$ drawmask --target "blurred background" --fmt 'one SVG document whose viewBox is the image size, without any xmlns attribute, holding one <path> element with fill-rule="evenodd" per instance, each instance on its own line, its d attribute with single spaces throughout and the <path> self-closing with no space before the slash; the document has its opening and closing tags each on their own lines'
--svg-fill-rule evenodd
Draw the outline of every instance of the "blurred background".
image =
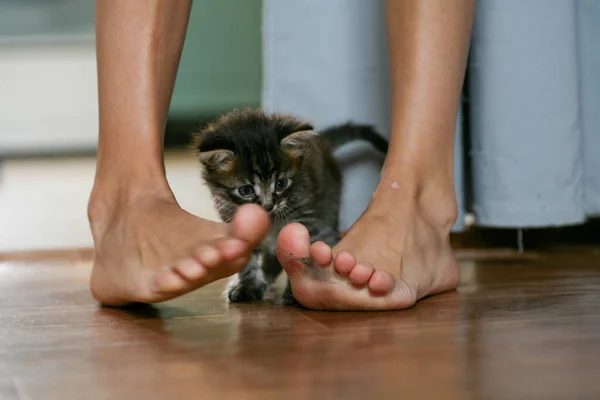
<svg viewBox="0 0 600 400">
<path fill-rule="evenodd" d="M 2 72 L 0 128 L 3 133 L 0 144 L 3 154 L 33 154 L 82 151 L 89 152 L 95 149 L 97 137 L 97 113 L 96 70 L 94 31 L 94 1 L 78 0 L 0 0 L 0 67 Z M 222 2 L 196 0 L 194 4 L 183 56 L 172 101 L 171 115 L 175 128 L 179 124 L 213 116 L 217 113 L 239 106 L 260 106 L 261 76 L 261 0 L 230 0 Z"/>
<path fill-rule="evenodd" d="M 94 0 L 0 0 L 0 252 L 80 247 L 90 246 L 92 242 L 87 224 L 86 203 L 93 182 L 98 120 L 94 28 Z M 260 105 L 261 87 L 261 0 L 229 0 L 225 1 L 195 0 L 173 98 L 166 140 L 168 147 L 167 162 L 169 179 L 179 200 L 186 209 L 211 218 L 216 217 L 201 182 L 199 172 L 193 157 L 185 147 L 189 142 L 190 132 L 203 121 L 231 108 Z"/>
<path fill-rule="evenodd" d="M 536 233 L 571 227 L 588 227 L 600 214 L 600 27 L 600 2 L 595 0 L 480 0 L 477 7 L 464 93 L 457 121 L 455 176 L 460 213 L 454 232 L 495 230 L 511 246 L 522 249 Z M 373 124 L 386 137 L 389 129 L 389 82 L 384 2 L 357 0 L 195 0 L 174 93 L 166 135 L 168 179 L 184 209 L 208 218 L 217 218 L 192 155 L 186 148 L 192 130 L 204 121 L 235 107 L 263 107 L 266 111 L 292 113 L 313 122 L 318 127 L 350 121 Z M 94 35 L 94 2 L 89 0 L 0 0 L 0 252 L 83 247 L 91 246 L 85 205 L 93 181 L 98 119 Z M 346 176 L 341 217 L 342 229 L 347 229 L 365 208 L 376 185 L 382 158 L 366 144 L 354 143 L 338 152 Z"/>
</svg>

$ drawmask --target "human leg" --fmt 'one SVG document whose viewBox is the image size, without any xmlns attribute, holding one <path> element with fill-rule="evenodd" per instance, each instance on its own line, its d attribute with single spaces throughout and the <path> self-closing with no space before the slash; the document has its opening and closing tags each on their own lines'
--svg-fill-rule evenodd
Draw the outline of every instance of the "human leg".
<svg viewBox="0 0 600 400">
<path fill-rule="evenodd" d="M 320 242 L 311 245 L 306 228 L 299 224 L 291 224 L 280 233 L 278 245 L 280 259 L 291 280 L 294 298 L 305 307 L 320 309 L 398 309 L 410 307 L 423 297 L 453 289 L 458 285 L 459 271 L 449 243 L 450 230 L 456 218 L 457 210 L 453 179 L 453 151 L 456 117 L 466 65 L 474 8 L 474 0 L 451 1 L 441 0 L 395 1 L 388 0 L 386 4 L 392 92 L 392 113 L 390 147 L 379 184 L 367 209 L 340 242 L 332 248 Z M 309 271 L 321 267 L 321 273 L 315 274 Z"/>
<path fill-rule="evenodd" d="M 132 302 L 153 302 L 167 300 L 239 271 L 249 259 L 253 248 L 262 240 L 268 228 L 268 216 L 261 208 L 252 205 L 241 207 L 232 224 L 217 223 L 193 216 L 179 207 L 167 182 L 163 160 L 163 138 L 167 115 L 190 13 L 191 0 L 130 0 L 98 0 L 96 4 L 96 27 L 100 125 L 96 176 L 88 207 L 88 211 L 95 249 L 95 254 L 90 286 L 93 296 L 104 305 L 120 305 Z"/>
</svg>

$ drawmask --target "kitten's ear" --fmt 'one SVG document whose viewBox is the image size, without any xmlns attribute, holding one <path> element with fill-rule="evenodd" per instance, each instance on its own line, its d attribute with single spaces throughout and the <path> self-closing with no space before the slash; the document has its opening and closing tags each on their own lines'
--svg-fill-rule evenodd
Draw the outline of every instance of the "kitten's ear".
<svg viewBox="0 0 600 400">
<path fill-rule="evenodd" d="M 310 139 L 317 135 L 313 130 L 304 130 L 296 132 L 289 134 L 281 140 L 281 144 L 282 148 L 291 150 L 298 149 L 305 145 Z"/>
<path fill-rule="evenodd" d="M 194 134 L 194 145 L 198 159 L 205 169 L 210 172 L 230 172 L 235 166 L 234 152 L 223 147 L 223 143 L 218 142 L 219 137 L 214 135 L 210 134 L 208 130 L 204 130 Z"/>
<path fill-rule="evenodd" d="M 232 170 L 234 166 L 234 155 L 232 151 L 228 150 L 213 150 L 211 151 L 199 152 L 198 155 L 199 161 L 208 169 L 212 171 L 217 171 L 226 172 Z"/>
</svg>

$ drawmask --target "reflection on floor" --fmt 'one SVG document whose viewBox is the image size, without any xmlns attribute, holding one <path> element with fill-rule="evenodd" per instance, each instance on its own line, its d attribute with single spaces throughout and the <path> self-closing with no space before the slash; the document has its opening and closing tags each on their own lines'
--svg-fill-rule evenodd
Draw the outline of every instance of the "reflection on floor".
<svg viewBox="0 0 600 400">
<path fill-rule="evenodd" d="M 217 283 L 176 300 L 152 307 L 131 310 L 99 309 L 89 296 L 87 285 L 90 268 L 90 252 L 74 252 L 9 260 L 0 258 L 0 399 L 66 400 L 75 399 L 382 399 L 558 399 L 600 399 L 600 247 L 498 257 L 479 254 L 476 260 L 463 253 L 460 257 L 464 276 L 459 291 L 426 299 L 409 311 L 377 313 L 331 313 L 279 307 L 269 303 L 226 306 L 220 296 L 223 283 Z"/>
<path fill-rule="evenodd" d="M 91 262 L 91 242 L 86 215 L 86 205 L 94 174 L 94 158 L 84 158 L 6 161 L 0 169 L 0 399 L 222 399 L 488 399 L 599 399 L 600 391 L 600 247 L 555 249 L 551 252 L 517 254 L 510 251 L 459 251 L 463 279 L 458 291 L 426 299 L 408 311 L 378 313 L 331 313 L 279 307 L 270 302 L 227 306 L 220 297 L 224 282 L 216 283 L 181 298 L 156 306 L 125 310 L 99 308 L 89 295 L 88 284 Z M 174 152 L 166 157 L 169 180 L 183 208 L 210 219 L 218 219 L 191 154 Z"/>
<path fill-rule="evenodd" d="M 0 166 L 0 253 L 14 251 L 66 249 L 88 247 L 92 245 L 87 219 L 87 201 L 93 182 L 95 170 L 95 157 L 79 157 L 77 158 L 57 158 L 5 160 Z M 190 212 L 215 220 L 217 216 L 206 188 L 202 183 L 198 166 L 191 153 L 184 152 L 168 153 L 166 157 L 168 178 L 181 205 Z"/>
</svg>

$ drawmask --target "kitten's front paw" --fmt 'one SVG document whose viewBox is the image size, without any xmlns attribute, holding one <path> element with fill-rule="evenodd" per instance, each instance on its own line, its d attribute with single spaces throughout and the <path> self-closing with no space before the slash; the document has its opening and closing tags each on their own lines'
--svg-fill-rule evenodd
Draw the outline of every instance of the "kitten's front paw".
<svg viewBox="0 0 600 400">
<path fill-rule="evenodd" d="M 267 284 L 263 282 L 249 282 L 237 281 L 228 287 L 227 292 L 227 297 L 231 303 L 236 303 L 249 302 L 262 300 L 268 288 Z"/>
</svg>

